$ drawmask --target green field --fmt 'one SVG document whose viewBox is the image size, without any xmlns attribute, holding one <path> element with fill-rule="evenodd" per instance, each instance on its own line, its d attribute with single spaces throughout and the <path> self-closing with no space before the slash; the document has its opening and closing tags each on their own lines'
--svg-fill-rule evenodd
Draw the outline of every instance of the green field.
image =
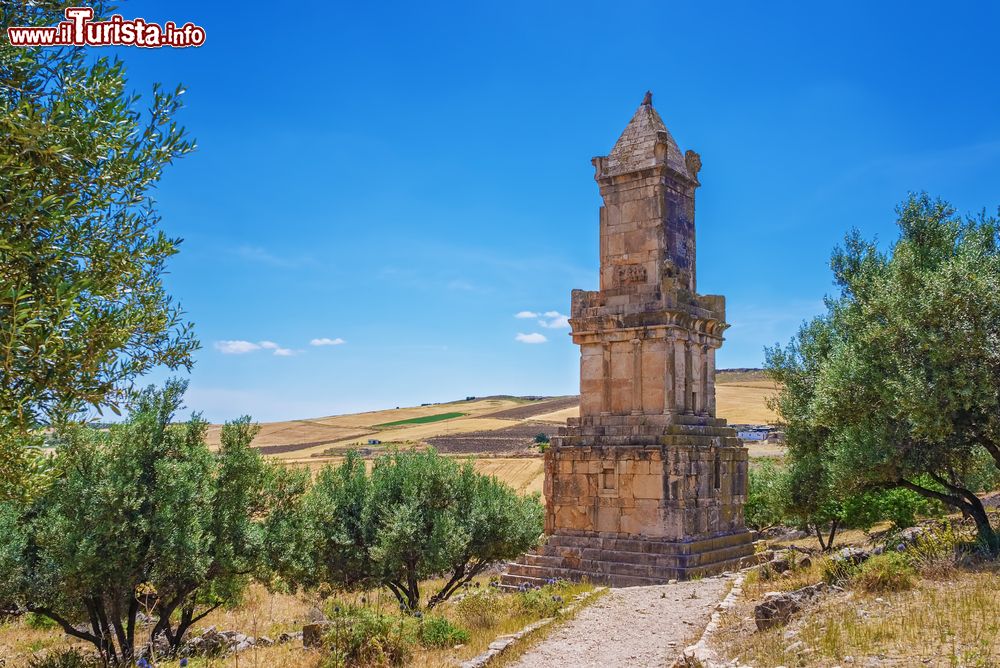
<svg viewBox="0 0 1000 668">
<path fill-rule="evenodd" d="M 420 424 L 436 422 L 464 416 L 467 413 L 455 412 L 450 412 L 413 418 L 391 422 L 373 425 L 374 428 L 384 428 L 407 425 L 414 424 Z"/>
</svg>

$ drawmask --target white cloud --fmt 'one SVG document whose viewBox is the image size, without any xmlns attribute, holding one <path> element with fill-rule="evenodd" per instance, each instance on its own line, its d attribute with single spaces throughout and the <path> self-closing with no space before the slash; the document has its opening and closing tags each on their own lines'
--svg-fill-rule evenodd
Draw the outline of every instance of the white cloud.
<svg viewBox="0 0 1000 668">
<path fill-rule="evenodd" d="M 522 333 L 518 333 L 515 338 L 516 341 L 528 344 L 538 344 L 547 342 L 547 338 L 541 333 L 532 333 L 526 334 Z"/>
<path fill-rule="evenodd" d="M 539 317 L 539 314 L 534 312 L 525 310 L 526 311 L 521 311 L 517 313 L 514 317 L 520 319 L 536 318 Z"/>
<path fill-rule="evenodd" d="M 543 314 L 546 319 L 540 320 L 538 321 L 541 326 L 546 328 L 555 329 L 569 328 L 568 316 L 562 314 L 557 311 L 548 311 Z"/>
<path fill-rule="evenodd" d="M 323 337 L 321 338 L 315 338 L 310 341 L 310 345 L 315 346 L 331 346 L 342 345 L 346 343 L 346 341 L 339 337 L 331 339 L 332 338 Z"/>
<path fill-rule="evenodd" d="M 215 342 L 215 348 L 224 354 L 245 354 L 259 350 L 261 346 L 253 342 L 242 340 L 224 340 Z"/>
<path fill-rule="evenodd" d="M 282 347 L 276 342 L 265 340 L 256 343 L 244 340 L 224 340 L 215 342 L 214 347 L 223 354 L 245 354 L 255 352 L 261 350 L 268 350 L 273 351 L 273 355 L 278 356 L 291 356 L 298 352 L 291 349 Z"/>
</svg>

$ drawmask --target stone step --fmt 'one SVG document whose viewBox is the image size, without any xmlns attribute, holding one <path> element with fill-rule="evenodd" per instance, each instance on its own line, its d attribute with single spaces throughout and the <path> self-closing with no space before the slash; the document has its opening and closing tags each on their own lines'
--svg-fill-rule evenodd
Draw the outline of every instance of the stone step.
<svg viewBox="0 0 1000 668">
<path fill-rule="evenodd" d="M 686 579 L 694 576 L 715 574 L 757 563 L 760 557 L 754 553 L 749 532 L 744 532 L 683 543 L 592 535 L 555 534 L 536 552 L 526 554 L 510 565 L 503 581 L 514 586 L 524 583 L 533 585 L 551 578 L 584 579 L 613 586 L 632 586 L 662 584 L 671 579 Z"/>
<path fill-rule="evenodd" d="M 549 566 L 555 567 L 566 566 L 587 571 L 642 575 L 648 577 L 657 577 L 659 573 L 665 569 L 682 571 L 697 568 L 707 567 L 747 556 L 748 552 L 746 546 L 739 545 L 693 554 L 669 555 L 659 555 L 623 552 L 610 552 L 594 549 L 581 550 L 572 548 L 546 547 L 540 552 L 523 555 L 519 561 L 528 565 Z"/>
<path fill-rule="evenodd" d="M 518 561 L 519 565 L 530 569 L 555 570 L 567 568 L 584 572 L 597 574 L 647 578 L 651 580 L 664 579 L 676 579 L 683 571 L 673 564 L 655 565 L 647 565 L 607 560 L 581 559 L 547 555 L 542 555 L 525 555 Z"/>
<path fill-rule="evenodd" d="M 727 547 L 735 545 L 743 546 L 751 543 L 752 539 L 749 532 L 743 532 L 696 540 L 680 542 L 621 537 L 614 535 L 605 535 L 557 533 L 549 536 L 546 545 L 585 549 L 594 548 L 609 552 L 626 552 L 667 555 L 688 554 Z"/>
<path fill-rule="evenodd" d="M 606 573 L 593 573 L 575 569 L 563 568 L 553 568 L 530 566 L 517 563 L 509 566 L 508 573 L 504 575 L 501 581 L 502 585 L 516 585 L 522 582 L 530 585 L 545 584 L 548 579 L 562 579 L 574 581 L 586 580 L 593 583 L 609 585 L 615 587 L 648 586 L 663 584 L 676 577 L 665 578 L 654 578 Z"/>
<path fill-rule="evenodd" d="M 627 564 L 611 565 L 606 563 L 600 570 L 588 569 L 584 564 L 577 568 L 570 568 L 565 565 L 533 565 L 517 562 L 508 565 L 508 570 L 502 577 L 501 584 L 515 587 L 522 583 L 532 586 L 545 584 L 549 579 L 585 580 L 598 584 L 606 584 L 614 587 L 645 586 L 664 584 L 673 579 L 688 579 L 692 577 L 716 575 L 722 572 L 736 570 L 754 565 L 768 556 L 752 554 L 742 557 L 691 568 L 673 569 L 659 569 L 654 576 L 629 569 Z"/>
</svg>

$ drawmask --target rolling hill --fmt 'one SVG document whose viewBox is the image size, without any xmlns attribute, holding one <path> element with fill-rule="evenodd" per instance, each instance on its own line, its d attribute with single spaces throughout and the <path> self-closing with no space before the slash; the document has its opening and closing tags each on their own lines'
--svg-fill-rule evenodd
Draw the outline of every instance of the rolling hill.
<svg viewBox="0 0 1000 668">
<path fill-rule="evenodd" d="M 254 443 L 264 454 L 294 465 L 315 468 L 340 459 L 347 450 L 361 448 L 373 452 L 390 445 L 411 446 L 432 445 L 445 454 L 459 456 L 476 455 L 477 469 L 497 476 L 523 492 L 542 492 L 542 460 L 532 442 L 537 434 L 555 435 L 567 418 L 578 415 L 578 396 L 532 398 L 493 396 L 452 402 L 262 424 Z M 776 387 L 757 370 L 737 370 L 732 372 L 720 371 L 717 377 L 717 414 L 733 424 L 762 424 L 774 421 L 774 415 L 766 405 L 767 397 L 774 393 Z M 217 444 L 221 425 L 213 425 L 209 431 L 209 441 Z"/>
</svg>

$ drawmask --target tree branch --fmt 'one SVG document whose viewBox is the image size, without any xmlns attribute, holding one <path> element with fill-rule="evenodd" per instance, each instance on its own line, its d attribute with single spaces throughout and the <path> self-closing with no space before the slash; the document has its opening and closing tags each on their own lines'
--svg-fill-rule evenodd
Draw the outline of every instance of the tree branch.
<svg viewBox="0 0 1000 668">
<path fill-rule="evenodd" d="M 76 629 L 70 622 L 49 608 L 32 606 L 27 608 L 28 611 L 45 616 L 60 625 L 60 626 L 66 634 L 91 643 L 100 648 L 100 638 L 90 633 Z"/>
<path fill-rule="evenodd" d="M 948 505 L 967 511 L 971 511 L 969 504 L 960 497 L 955 496 L 939 492 L 935 490 L 929 489 L 911 482 L 901 477 L 897 482 L 899 486 L 906 488 L 922 496 L 938 500 Z"/>
</svg>

